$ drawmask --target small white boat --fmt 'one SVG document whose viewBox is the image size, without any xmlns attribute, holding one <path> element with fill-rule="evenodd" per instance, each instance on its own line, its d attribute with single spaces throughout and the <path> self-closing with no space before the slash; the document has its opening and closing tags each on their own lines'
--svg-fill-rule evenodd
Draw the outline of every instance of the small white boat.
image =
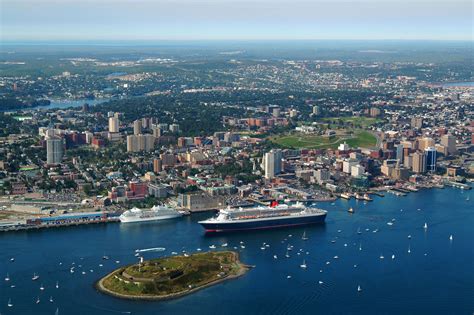
<svg viewBox="0 0 474 315">
<path fill-rule="evenodd" d="M 13 307 L 13 305 L 11 301 L 11 299 L 9 299 L 7 305 L 9 307 Z"/>
<path fill-rule="evenodd" d="M 408 251 L 406 252 L 411 253 L 411 249 L 409 244 Z"/>
<path fill-rule="evenodd" d="M 11 259 L 10 257 L 10 262 L 14 262 L 15 260 L 16 259 L 12 257 Z"/>
<path fill-rule="evenodd" d="M 57 281 L 55 286 L 57 290 L 59 287 L 59 283 Z"/>
<path fill-rule="evenodd" d="M 214 245 L 210 245 L 209 247 L 210 249 L 214 249 L 217 247 Z"/>
<path fill-rule="evenodd" d="M 117 264 L 119 264 L 121 262 L 118 260 L 114 262 Z"/>
<path fill-rule="evenodd" d="M 54 297 L 50 296 L 49 302 L 51 303 L 55 302 L 53 300 L 53 298 Z"/>
<path fill-rule="evenodd" d="M 42 291 L 44 290 L 44 286 L 41 284 L 39 289 Z"/>
<path fill-rule="evenodd" d="M 103 255 L 102 258 L 104 260 L 108 260 L 111 258 L 109 256 L 105 255 Z"/>
<path fill-rule="evenodd" d="M 84 271 L 82 271 L 82 275 L 85 275 L 87 273 Z"/>
<path fill-rule="evenodd" d="M 203 250 L 201 248 L 197 248 L 198 253 L 199 252 Z"/>
<path fill-rule="evenodd" d="M 392 260 L 395 259 L 395 255 L 394 254 L 391 256 Z"/>
<path fill-rule="evenodd" d="M 287 275 L 287 279 L 290 279 L 291 277 L 291 275 Z"/>
<path fill-rule="evenodd" d="M 141 255 L 139 253 L 135 253 L 134 255 L 135 257 L 139 257 Z"/>
<path fill-rule="evenodd" d="M 393 224 L 393 222 L 387 222 L 387 225 L 392 226 Z"/>
<path fill-rule="evenodd" d="M 99 264 L 99 267 L 103 267 L 103 264 Z"/>
<path fill-rule="evenodd" d="M 360 243 L 359 246 L 359 251 L 362 251 L 362 248 Z"/>
<path fill-rule="evenodd" d="M 38 298 L 37 296 L 36 304 L 39 304 L 40 302 L 39 296 Z"/>
<path fill-rule="evenodd" d="M 337 255 L 332 258 L 337 259 L 339 258 L 339 257 Z"/>
<path fill-rule="evenodd" d="M 363 291 L 362 290 L 360 285 L 358 285 L 357 290 L 359 292 Z"/>
<path fill-rule="evenodd" d="M 265 246 L 263 246 L 259 249 L 264 250 L 266 249 Z"/>
<path fill-rule="evenodd" d="M 6 282 L 10 281 L 10 278 L 8 273 L 7 272 L 5 279 Z"/>
<path fill-rule="evenodd" d="M 425 230 L 428 228 L 426 221 L 423 227 Z"/>
<path fill-rule="evenodd" d="M 305 260 L 303 260 L 303 263 L 299 266 L 303 269 L 306 269 L 307 267 Z"/>
<path fill-rule="evenodd" d="M 302 240 L 308 240 L 308 237 L 306 236 L 306 232 L 305 230 L 302 236 Z"/>
<path fill-rule="evenodd" d="M 384 256 L 381 254 L 379 258 L 382 259 L 384 259 Z"/>
<path fill-rule="evenodd" d="M 34 281 L 39 279 L 39 276 L 34 273 L 33 277 L 32 278 L 33 282 Z"/>
<path fill-rule="evenodd" d="M 360 226 L 357 231 L 357 234 L 361 234 L 362 233 L 360 229 Z"/>
<path fill-rule="evenodd" d="M 411 239 L 411 235 L 408 235 L 408 239 Z"/>
<path fill-rule="evenodd" d="M 273 258 L 276 259 L 278 258 L 277 255 L 273 255 Z"/>
<path fill-rule="evenodd" d="M 286 258 L 289 258 L 290 256 L 288 252 L 288 249 L 285 255 Z"/>
<path fill-rule="evenodd" d="M 324 282 L 320 280 L 320 281 L 317 282 L 320 284 L 320 285 L 324 283 Z"/>
<path fill-rule="evenodd" d="M 453 241 L 453 235 L 450 235 L 449 238 L 450 241 Z"/>
<path fill-rule="evenodd" d="M 243 249 L 247 248 L 244 246 L 246 245 L 244 245 L 239 246 Z"/>
<path fill-rule="evenodd" d="M 222 247 L 227 247 L 228 245 L 228 243 L 225 243 L 220 246 Z"/>
</svg>

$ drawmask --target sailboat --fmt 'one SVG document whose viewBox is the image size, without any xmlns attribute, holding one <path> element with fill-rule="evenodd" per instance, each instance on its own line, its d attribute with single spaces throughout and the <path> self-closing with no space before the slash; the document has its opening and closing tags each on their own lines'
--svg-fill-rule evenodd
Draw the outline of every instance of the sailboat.
<svg viewBox="0 0 474 315">
<path fill-rule="evenodd" d="M 363 291 L 362 290 L 360 285 L 358 285 L 357 290 L 359 292 Z"/>
<path fill-rule="evenodd" d="M 8 273 L 7 272 L 5 279 L 6 282 L 10 281 L 10 278 Z"/>
<path fill-rule="evenodd" d="M 450 241 L 453 241 L 453 235 L 450 235 L 449 238 Z"/>
<path fill-rule="evenodd" d="M 302 240 L 308 240 L 308 237 L 306 236 L 306 232 L 305 230 L 302 236 Z"/>
<path fill-rule="evenodd" d="M 32 278 L 33 281 L 37 280 L 38 278 L 39 280 L 39 276 L 37 275 L 36 274 L 35 272 Z"/>
<path fill-rule="evenodd" d="M 303 269 L 306 269 L 307 267 L 306 262 L 305 264 L 305 260 L 303 260 L 303 263 L 299 266 Z"/>
<path fill-rule="evenodd" d="M 359 251 L 362 251 L 361 242 L 359 245 Z"/>
<path fill-rule="evenodd" d="M 40 302 L 39 296 L 38 298 L 37 296 L 36 304 L 39 304 Z"/>
<path fill-rule="evenodd" d="M 423 227 L 425 230 L 428 228 L 426 221 Z"/>
<path fill-rule="evenodd" d="M 7 305 L 8 307 L 12 307 L 14 305 L 11 303 L 11 299 L 9 299 Z"/>
<path fill-rule="evenodd" d="M 56 284 L 55 288 L 56 287 L 57 290 L 59 288 L 59 284 L 57 280 Z"/>
<path fill-rule="evenodd" d="M 411 253 L 411 249 L 409 244 L 408 251 L 408 253 Z"/>
</svg>

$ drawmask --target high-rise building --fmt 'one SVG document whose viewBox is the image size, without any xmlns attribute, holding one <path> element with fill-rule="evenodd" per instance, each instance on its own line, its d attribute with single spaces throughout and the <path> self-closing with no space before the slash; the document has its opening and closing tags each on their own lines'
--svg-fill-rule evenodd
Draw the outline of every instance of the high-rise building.
<svg viewBox="0 0 474 315">
<path fill-rule="evenodd" d="M 133 124 L 134 135 L 140 135 L 142 132 L 142 121 L 140 120 L 135 120 Z"/>
<path fill-rule="evenodd" d="M 435 148 L 433 147 L 429 147 L 424 150 L 426 165 L 426 170 L 430 172 L 435 172 L 436 170 L 436 166 L 437 152 Z"/>
<path fill-rule="evenodd" d="M 419 139 L 418 149 L 422 151 L 429 147 L 433 147 L 435 146 L 435 142 L 433 138 L 427 137 L 423 137 L 425 138 Z"/>
<path fill-rule="evenodd" d="M 118 133 L 119 131 L 119 119 L 116 117 L 109 117 L 109 126 L 108 128 L 110 133 Z"/>
<path fill-rule="evenodd" d="M 58 137 L 52 137 L 48 139 L 47 139 L 46 143 L 47 151 L 47 164 L 59 164 L 62 162 L 63 152 L 63 142 L 62 138 Z"/>
<path fill-rule="evenodd" d="M 403 144 L 397 144 L 396 147 L 396 159 L 400 162 L 398 163 L 403 164 L 404 160 L 404 148 Z"/>
<path fill-rule="evenodd" d="M 413 172 L 418 173 L 425 173 L 426 171 L 426 156 L 424 153 L 420 152 L 414 152 L 412 156 L 412 168 Z"/>
<path fill-rule="evenodd" d="M 155 137 L 152 136 L 154 135 L 148 134 L 143 135 L 139 134 L 141 135 L 131 135 L 127 136 L 127 152 L 151 151 L 154 149 L 155 145 Z"/>
<path fill-rule="evenodd" d="M 441 144 L 448 149 L 447 150 L 447 151 L 449 155 L 454 154 L 455 154 L 457 150 L 456 147 L 456 137 L 450 134 L 446 134 L 441 137 Z"/>
<path fill-rule="evenodd" d="M 160 159 L 154 159 L 153 162 L 153 171 L 156 173 L 158 173 L 162 171 L 162 160 Z"/>
<path fill-rule="evenodd" d="M 423 118 L 421 117 L 412 117 L 411 120 L 411 127 L 414 128 L 418 128 L 418 129 L 422 128 L 423 124 Z"/>
<path fill-rule="evenodd" d="M 281 173 L 282 157 L 282 151 L 279 149 L 273 149 L 269 152 L 265 153 L 263 160 L 264 170 L 265 174 L 265 178 L 270 179 Z"/>
<path fill-rule="evenodd" d="M 312 114 L 315 115 L 315 116 L 320 114 L 320 110 L 319 106 L 316 106 L 316 105 L 312 107 Z"/>
</svg>

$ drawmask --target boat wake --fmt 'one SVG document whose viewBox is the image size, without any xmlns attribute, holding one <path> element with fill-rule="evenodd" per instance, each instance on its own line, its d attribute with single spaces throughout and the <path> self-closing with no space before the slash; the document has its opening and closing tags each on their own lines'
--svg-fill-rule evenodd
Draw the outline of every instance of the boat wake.
<svg viewBox="0 0 474 315">
<path fill-rule="evenodd" d="M 136 249 L 135 251 L 136 253 L 149 252 L 159 252 L 164 251 L 167 249 L 162 247 L 157 247 L 155 248 L 140 249 Z"/>
</svg>

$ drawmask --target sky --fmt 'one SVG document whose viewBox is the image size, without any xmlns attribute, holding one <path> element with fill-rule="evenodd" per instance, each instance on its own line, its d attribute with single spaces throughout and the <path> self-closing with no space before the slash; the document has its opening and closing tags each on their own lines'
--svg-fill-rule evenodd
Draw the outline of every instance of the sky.
<svg viewBox="0 0 474 315">
<path fill-rule="evenodd" d="M 463 0 L 0 0 L 0 37 L 1 41 L 96 40 L 273 40 L 338 39 L 356 39 L 369 40 L 390 39 L 413 40 L 473 40 L 474 26 L 473 0 Z"/>
</svg>

